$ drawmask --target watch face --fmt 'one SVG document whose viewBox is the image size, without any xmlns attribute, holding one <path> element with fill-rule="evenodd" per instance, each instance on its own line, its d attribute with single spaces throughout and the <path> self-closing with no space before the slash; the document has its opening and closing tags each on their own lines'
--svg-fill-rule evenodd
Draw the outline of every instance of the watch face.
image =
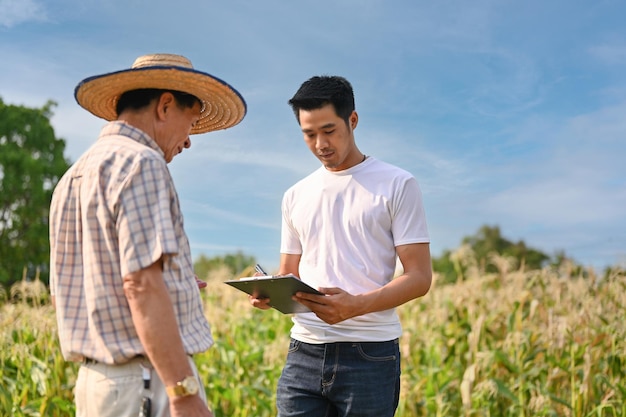
<svg viewBox="0 0 626 417">
<path fill-rule="evenodd" d="M 199 385 L 197 379 L 194 377 L 186 377 L 182 382 L 182 384 L 188 395 L 194 395 L 198 393 L 199 389 Z"/>
</svg>

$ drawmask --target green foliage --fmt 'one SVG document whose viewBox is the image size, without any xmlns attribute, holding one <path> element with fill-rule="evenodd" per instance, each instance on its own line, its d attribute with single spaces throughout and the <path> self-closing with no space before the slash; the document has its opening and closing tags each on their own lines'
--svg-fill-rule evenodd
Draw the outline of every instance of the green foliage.
<svg viewBox="0 0 626 417">
<path fill-rule="evenodd" d="M 550 257 L 537 250 L 527 247 L 525 243 L 521 241 L 514 243 L 502 237 L 499 226 L 492 226 L 484 225 L 479 230 L 476 235 L 464 238 L 462 243 L 470 245 L 475 254 L 479 264 L 485 264 L 490 254 L 495 252 L 500 255 L 511 256 L 524 263 L 527 268 L 533 270 L 540 269 Z M 495 272 L 495 267 L 491 266 L 487 266 L 487 272 Z"/>
<path fill-rule="evenodd" d="M 3 347 L 0 351 L 0 416 L 44 416 L 61 417 L 73 415 L 74 409 L 72 390 L 78 368 L 77 364 L 65 362 L 60 354 L 60 348 L 56 334 L 54 311 L 50 305 L 34 306 L 24 303 L 3 305 L 0 311 L 0 342 Z"/>
<path fill-rule="evenodd" d="M 32 109 L 21 106 L 6 105 L 0 98 L 0 283 L 6 287 L 23 278 L 24 267 L 28 277 L 33 277 L 39 268 L 43 282 L 48 280 L 49 249 L 48 216 L 52 192 L 58 180 L 69 166 L 63 155 L 65 144 L 64 140 L 56 138 L 50 124 L 51 110 L 55 104 L 50 101 L 40 109 Z"/>
<path fill-rule="evenodd" d="M 444 284 L 449 284 L 453 283 L 457 281 L 460 274 L 458 272 L 455 268 L 455 265 L 452 259 L 452 252 L 449 250 L 445 250 L 440 257 L 432 257 L 432 265 L 433 271 L 437 272 L 440 276 L 440 282 Z"/>
<path fill-rule="evenodd" d="M 476 268 L 484 273 L 492 273 L 501 272 L 501 265 L 498 265 L 498 257 L 504 258 L 510 263 L 514 263 L 526 270 L 538 270 L 549 264 L 557 268 L 565 263 L 574 264 L 562 252 L 557 254 L 553 260 L 541 251 L 528 247 L 523 240 L 514 243 L 503 237 L 498 226 L 483 225 L 474 236 L 463 237 L 461 246 L 454 252 L 447 250 L 439 257 L 433 257 L 433 270 L 440 274 L 442 283 L 453 283 L 461 280 L 469 268 Z"/>
<path fill-rule="evenodd" d="M 617 268 L 601 279 L 588 270 L 586 279 L 568 274 L 569 269 L 544 268 L 540 270 L 507 269 L 508 261 L 496 273 L 483 274 L 470 263 L 464 263 L 463 279 L 453 285 L 439 285 L 438 274 L 429 295 L 397 308 L 404 331 L 400 343 L 402 366 L 400 404 L 395 417 L 446 416 L 553 417 L 626 417 L 626 327 L 623 319 L 626 312 L 626 272 Z M 206 315 L 212 326 L 215 346 L 195 357 L 210 404 L 217 417 L 275 417 L 275 389 L 286 355 L 291 319 L 274 310 L 261 311 L 251 307 L 246 296 L 222 283 L 231 277 L 220 274 L 208 276 L 208 286 L 202 292 Z M 78 366 L 63 361 L 58 345 L 53 310 L 49 305 L 19 303 L 0 306 L 0 342 L 4 347 L 0 352 L 0 416 L 73 416 L 72 390 Z M 505 256 L 495 262 L 507 261 Z"/>
<path fill-rule="evenodd" d="M 251 267 L 255 265 L 256 261 L 255 257 L 246 255 L 241 252 L 237 252 L 236 254 L 228 254 L 224 256 L 218 256 L 211 258 L 201 255 L 194 263 L 194 268 L 195 272 L 199 278 L 205 280 L 214 272 L 223 268 L 226 267 L 233 276 L 241 276 L 242 273 Z"/>
</svg>

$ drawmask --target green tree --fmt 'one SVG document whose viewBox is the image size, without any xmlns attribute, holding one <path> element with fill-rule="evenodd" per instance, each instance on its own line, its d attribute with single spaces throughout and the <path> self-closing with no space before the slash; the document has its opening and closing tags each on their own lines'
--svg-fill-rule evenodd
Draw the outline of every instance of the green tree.
<svg viewBox="0 0 626 417">
<path fill-rule="evenodd" d="M 236 254 L 230 254 L 209 258 L 204 255 L 200 255 L 194 263 L 194 270 L 198 277 L 203 280 L 208 278 L 211 272 L 225 266 L 229 269 L 233 276 L 236 276 L 252 266 L 256 263 L 255 257 L 246 255 L 241 252 L 237 252 Z"/>
<path fill-rule="evenodd" d="M 492 265 L 488 265 L 488 261 L 490 253 L 495 253 L 506 256 L 512 256 L 518 260 L 520 265 L 523 263 L 526 269 L 540 269 L 551 257 L 537 250 L 527 247 L 523 240 L 514 243 L 502 237 L 499 226 L 493 226 L 483 225 L 474 236 L 465 237 L 462 243 L 470 245 L 474 252 L 477 260 L 482 269 L 491 272 L 495 272 L 496 268 Z"/>
<path fill-rule="evenodd" d="M 21 106 L 7 105 L 0 98 L 0 284 L 8 286 L 21 279 L 25 270 L 28 278 L 32 278 L 39 271 L 44 282 L 48 282 L 49 244 L 48 215 L 52 192 L 59 179 L 68 168 L 69 164 L 64 157 L 65 143 L 63 139 L 56 138 L 50 120 L 55 102 L 49 101 L 40 109 Z"/>
<path fill-rule="evenodd" d="M 440 257 L 432 257 L 432 267 L 435 272 L 439 274 L 439 278 L 437 282 L 444 284 L 451 284 L 455 282 L 459 279 L 458 272 L 452 259 L 452 253 L 449 249 L 445 249 Z"/>
<path fill-rule="evenodd" d="M 463 237 L 461 247 L 466 246 L 471 248 L 471 257 L 482 272 L 497 272 L 497 267 L 490 262 L 490 254 L 497 254 L 503 256 L 512 257 L 517 260 L 517 264 L 531 270 L 540 269 L 550 261 L 550 257 L 542 252 L 526 246 L 525 242 L 521 240 L 515 243 L 503 237 L 498 226 L 483 225 L 474 235 Z M 454 256 L 457 251 L 445 250 L 440 257 L 433 257 L 433 270 L 440 275 L 440 282 L 445 284 L 457 282 L 462 274 L 464 267 Z M 562 259 L 556 258 L 554 265 L 558 266 L 566 256 L 562 254 Z"/>
</svg>

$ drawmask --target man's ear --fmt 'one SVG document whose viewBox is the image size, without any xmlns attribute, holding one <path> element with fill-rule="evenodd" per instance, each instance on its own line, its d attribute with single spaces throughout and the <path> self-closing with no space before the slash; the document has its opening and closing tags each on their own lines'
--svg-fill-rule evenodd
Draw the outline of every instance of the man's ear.
<svg viewBox="0 0 626 417">
<path fill-rule="evenodd" d="M 353 130 L 357 127 L 358 123 L 358 115 L 356 111 L 353 111 L 349 117 L 349 120 L 352 131 Z"/>
<path fill-rule="evenodd" d="M 172 93 L 168 92 L 163 92 L 159 97 L 157 101 L 156 110 L 157 116 L 159 120 L 165 120 L 167 117 L 167 115 L 173 105 L 176 105 L 175 98 Z"/>
</svg>

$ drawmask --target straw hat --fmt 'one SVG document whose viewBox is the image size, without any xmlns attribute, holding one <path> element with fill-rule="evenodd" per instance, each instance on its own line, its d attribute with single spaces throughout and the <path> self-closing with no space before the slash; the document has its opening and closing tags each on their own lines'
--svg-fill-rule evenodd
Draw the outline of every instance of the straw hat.
<svg viewBox="0 0 626 417">
<path fill-rule="evenodd" d="M 246 104 L 243 98 L 235 89 L 225 82 L 209 74 L 194 69 L 190 61 L 183 56 L 171 54 L 151 54 L 137 58 L 130 69 L 89 77 L 79 83 L 75 90 L 75 97 L 79 105 L 95 115 L 109 121 L 117 119 L 116 106 L 119 97 L 125 92 L 137 89 L 161 89 L 179 91 L 193 95 L 204 103 L 200 119 L 189 133 L 196 134 L 229 128 L 239 123 L 246 114 Z"/>
</svg>

